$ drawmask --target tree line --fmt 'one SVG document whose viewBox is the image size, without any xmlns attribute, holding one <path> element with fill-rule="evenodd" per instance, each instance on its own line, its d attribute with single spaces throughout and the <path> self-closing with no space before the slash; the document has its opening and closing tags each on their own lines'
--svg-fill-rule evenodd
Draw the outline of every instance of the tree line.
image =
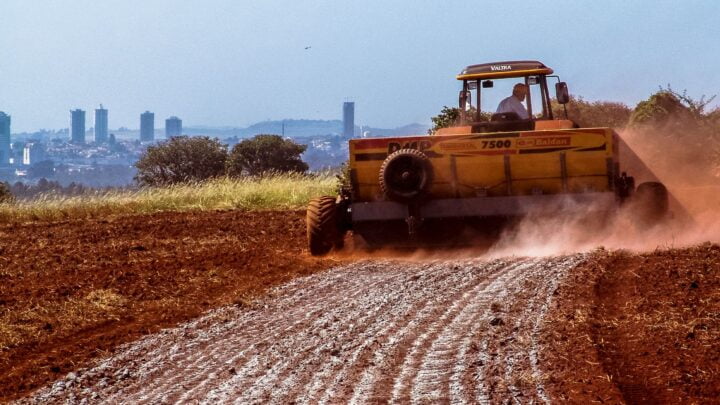
<svg viewBox="0 0 720 405">
<path fill-rule="evenodd" d="M 149 147 L 135 164 L 138 172 L 134 179 L 141 186 L 160 186 L 178 183 L 197 182 L 217 177 L 226 176 L 232 177 L 261 176 L 268 173 L 289 172 L 297 172 L 302 173 L 308 171 L 308 165 L 300 159 L 307 146 L 298 144 L 291 140 L 272 134 L 262 134 L 238 143 L 229 152 L 227 145 L 222 143 L 218 139 L 205 136 L 193 137 L 174 137 L 169 140 Z"/>
<path fill-rule="evenodd" d="M 298 144 L 293 141 L 274 134 L 261 134 L 236 144 L 231 150 L 217 139 L 205 136 L 191 137 L 186 136 L 176 137 L 148 147 L 135 164 L 137 173 L 134 179 L 137 186 L 165 186 L 180 183 L 199 182 L 218 177 L 226 176 L 236 178 L 250 176 L 260 176 L 272 173 L 294 172 L 303 173 L 308 170 L 308 165 L 300 159 L 307 146 Z M 0 203 L 12 202 L 17 199 L 29 199 L 42 195 L 52 195 L 75 196 L 118 188 L 97 189 L 74 183 L 64 186 L 57 182 L 42 178 L 34 186 L 18 182 L 13 185 L 6 183 L 0 183 Z"/>
</svg>

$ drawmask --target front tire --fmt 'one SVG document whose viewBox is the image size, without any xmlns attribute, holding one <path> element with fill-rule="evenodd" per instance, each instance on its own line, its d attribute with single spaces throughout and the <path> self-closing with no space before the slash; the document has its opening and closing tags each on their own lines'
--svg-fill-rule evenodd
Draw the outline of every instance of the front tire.
<svg viewBox="0 0 720 405">
<path fill-rule="evenodd" d="M 335 198 L 330 196 L 323 196 L 312 199 L 309 203 L 306 215 L 307 237 L 309 250 L 312 256 L 317 256 L 324 255 L 334 248 L 342 248 L 344 234 L 340 229 L 338 210 Z"/>
</svg>

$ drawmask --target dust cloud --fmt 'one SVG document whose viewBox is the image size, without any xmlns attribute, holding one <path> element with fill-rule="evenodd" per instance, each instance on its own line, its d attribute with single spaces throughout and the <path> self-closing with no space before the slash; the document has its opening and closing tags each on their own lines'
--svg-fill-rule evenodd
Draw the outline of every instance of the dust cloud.
<svg viewBox="0 0 720 405">
<path fill-rule="evenodd" d="M 592 250 L 599 247 L 637 251 L 682 247 L 699 243 L 720 241 L 720 179 L 716 154 L 719 140 L 712 142 L 701 142 L 702 137 L 687 136 L 680 138 L 670 136 L 657 131 L 627 131 L 620 133 L 620 152 L 621 170 L 636 178 L 636 185 L 646 181 L 660 181 L 667 187 L 670 194 L 670 218 L 653 226 L 641 225 L 631 207 L 624 207 L 616 214 L 590 224 L 588 218 L 593 218 L 595 207 L 588 207 L 587 211 L 571 216 L 559 215 L 549 219 L 547 215 L 530 215 L 513 228 L 506 231 L 486 255 L 491 256 L 519 255 L 524 256 L 544 256 Z"/>
</svg>

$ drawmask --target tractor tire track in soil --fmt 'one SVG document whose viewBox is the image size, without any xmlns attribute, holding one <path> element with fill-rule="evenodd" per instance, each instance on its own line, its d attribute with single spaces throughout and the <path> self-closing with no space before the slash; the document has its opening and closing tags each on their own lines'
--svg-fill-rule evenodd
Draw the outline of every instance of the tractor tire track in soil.
<svg viewBox="0 0 720 405">
<path fill-rule="evenodd" d="M 292 281 L 276 289 L 249 308 L 233 306 L 214 310 L 184 325 L 153 334 L 119 348 L 114 355 L 89 368 L 78 370 L 20 402 L 27 403 L 100 401 L 138 403 L 201 402 L 272 403 L 369 403 L 382 402 L 447 403 L 548 402 L 544 384 L 547 379 L 537 354 L 543 350 L 538 336 L 556 287 L 570 271 L 587 258 L 585 254 L 545 258 L 510 258 L 487 261 L 481 259 L 410 261 L 380 260 L 359 262 Z"/>
</svg>

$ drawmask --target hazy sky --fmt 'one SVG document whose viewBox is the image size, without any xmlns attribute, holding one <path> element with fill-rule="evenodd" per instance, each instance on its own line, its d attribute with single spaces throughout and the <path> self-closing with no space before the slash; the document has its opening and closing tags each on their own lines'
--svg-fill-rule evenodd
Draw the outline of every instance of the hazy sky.
<svg viewBox="0 0 720 405">
<path fill-rule="evenodd" d="M 91 111 L 102 102 L 110 111 L 110 127 L 139 127 L 139 114 L 147 109 L 156 112 L 156 128 L 170 115 L 180 116 L 186 125 L 245 126 L 261 120 L 287 118 L 340 119 L 342 102 L 349 98 L 356 102 L 356 124 L 392 127 L 414 122 L 425 123 L 445 105 L 456 105 L 458 86 L 454 77 L 466 64 L 517 59 L 538 59 L 553 67 L 569 84 L 571 92 L 592 99 L 618 100 L 632 105 L 668 83 L 695 96 L 720 93 L 720 1 L 448 1 L 384 1 L 161 0 L 1 0 L 0 9 L 0 110 L 13 115 L 13 132 L 68 127 L 72 107 Z M 89 112 L 88 128 L 94 123 Z"/>
</svg>

